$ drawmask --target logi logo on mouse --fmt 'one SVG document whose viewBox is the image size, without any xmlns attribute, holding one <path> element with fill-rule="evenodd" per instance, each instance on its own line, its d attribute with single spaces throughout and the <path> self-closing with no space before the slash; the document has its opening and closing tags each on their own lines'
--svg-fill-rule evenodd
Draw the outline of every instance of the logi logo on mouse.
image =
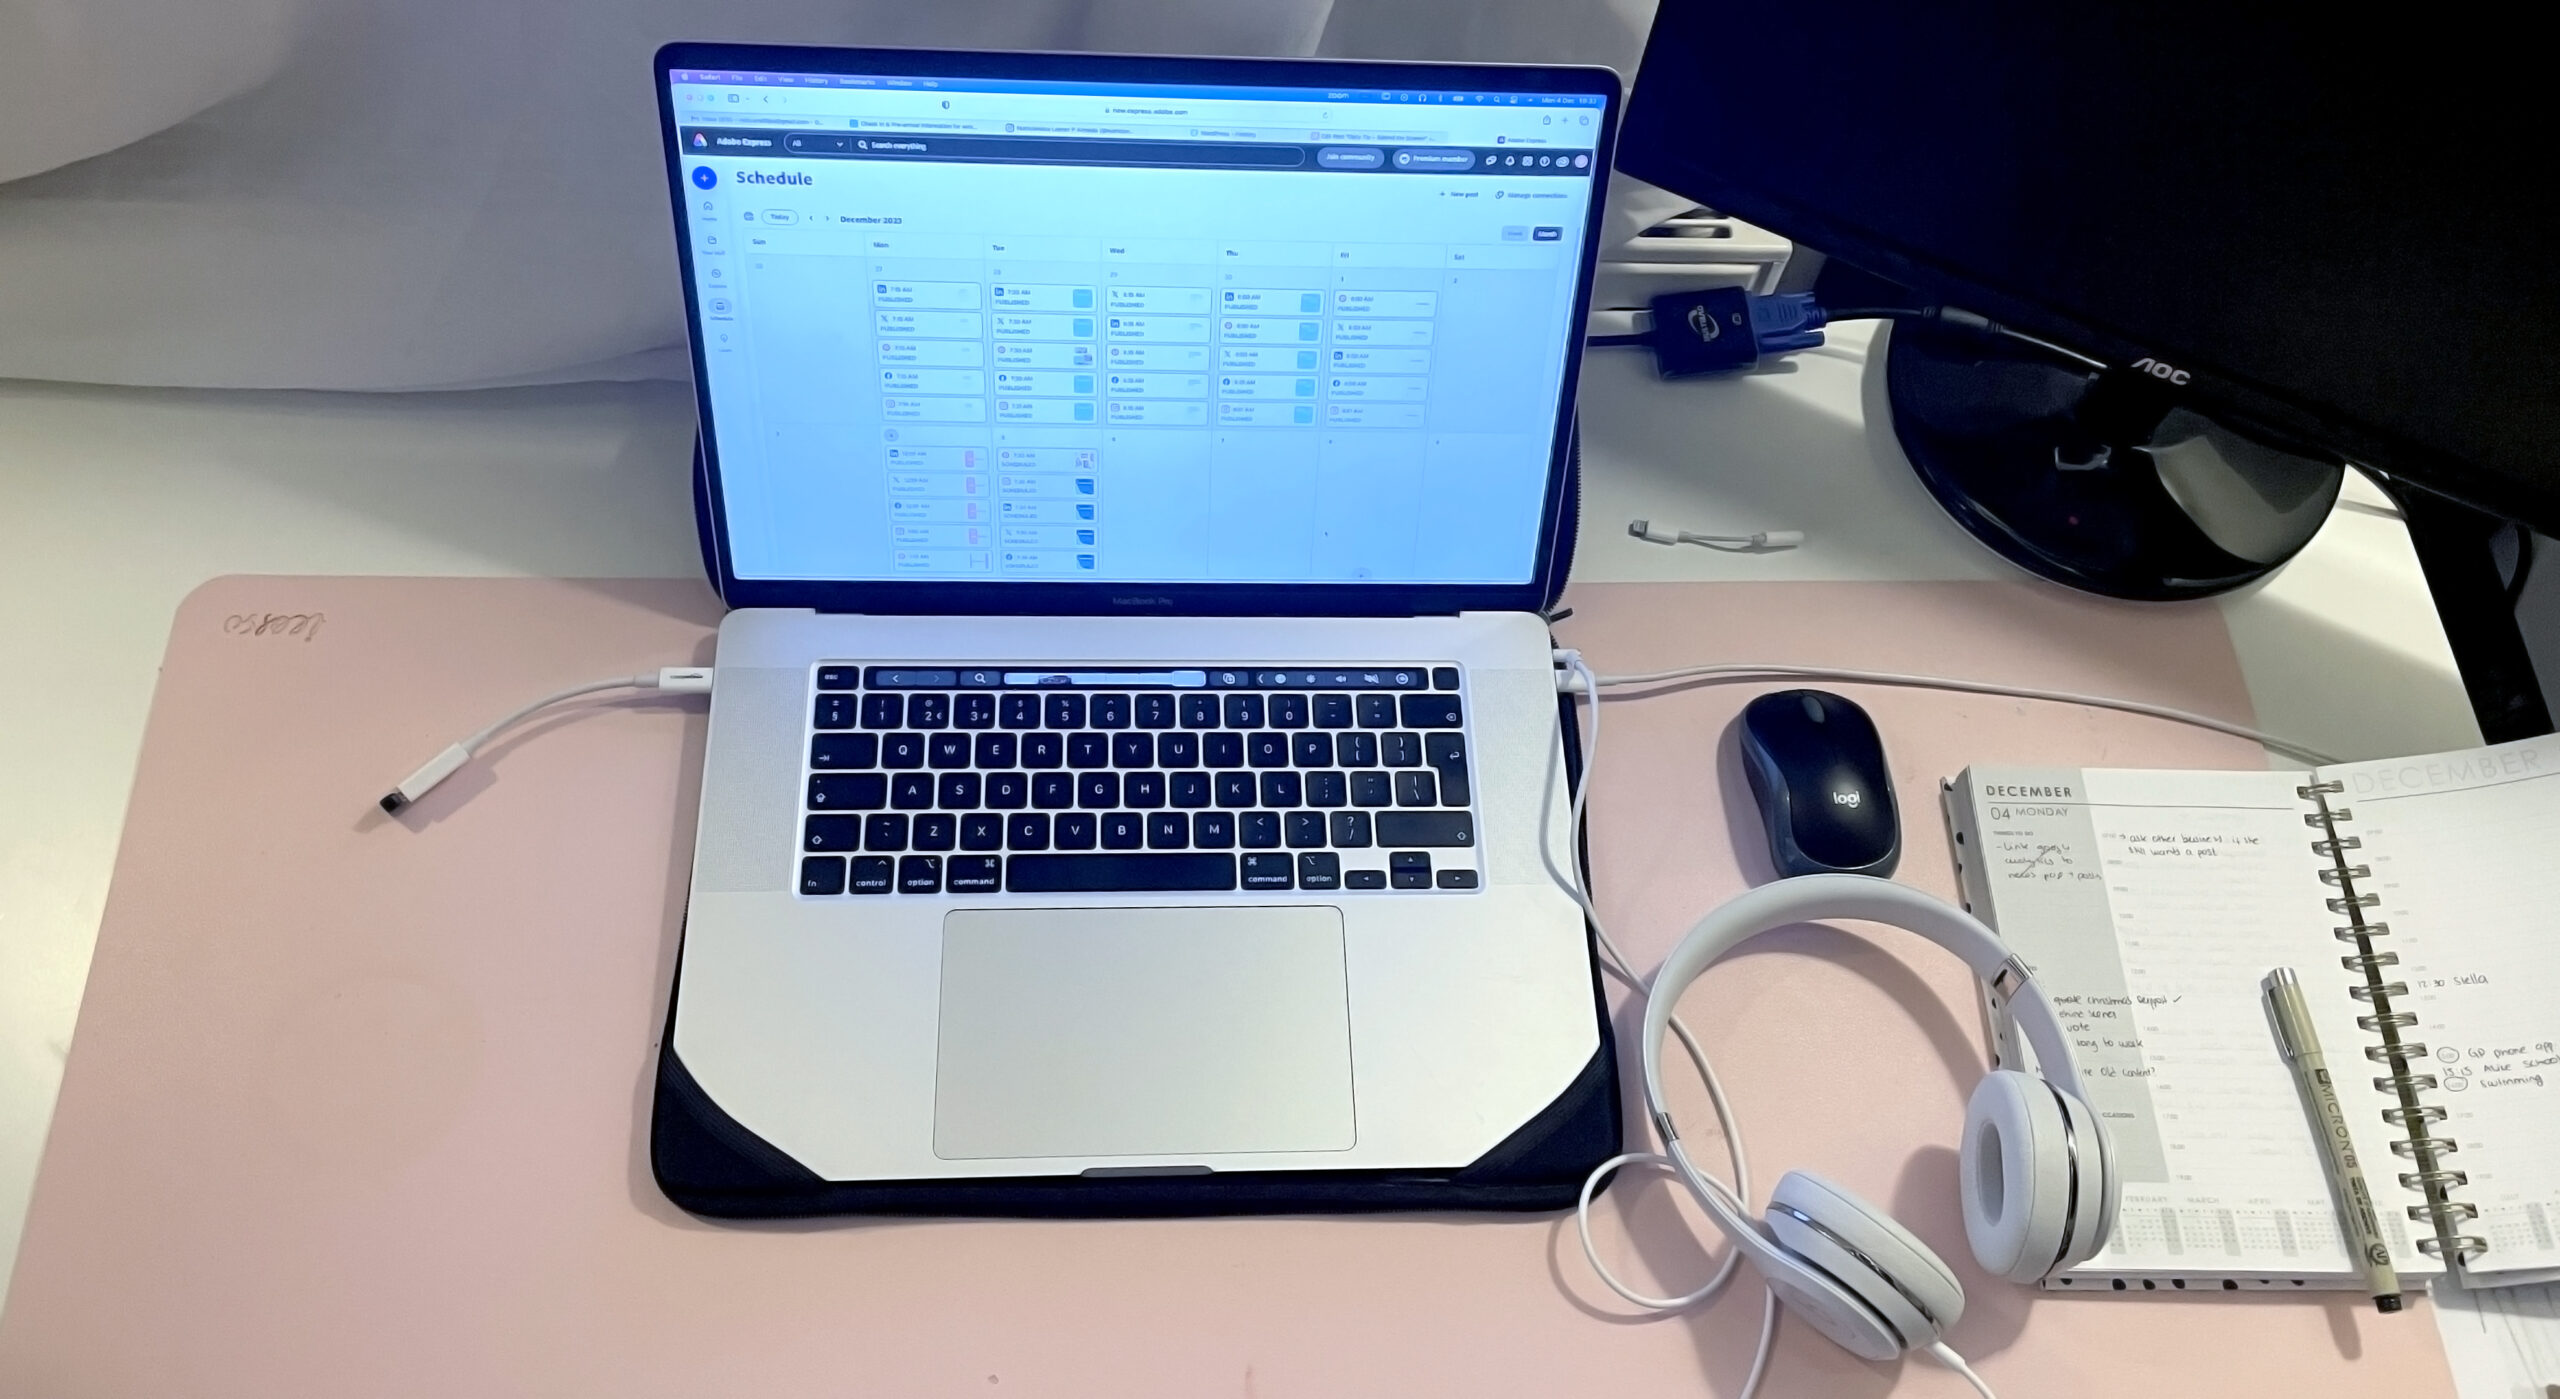
<svg viewBox="0 0 2560 1399">
<path fill-rule="evenodd" d="M 1861 804 L 1862 794 L 1855 790 L 1837 790 L 1830 795 L 1835 804 L 1855 808 Z"/>
</svg>

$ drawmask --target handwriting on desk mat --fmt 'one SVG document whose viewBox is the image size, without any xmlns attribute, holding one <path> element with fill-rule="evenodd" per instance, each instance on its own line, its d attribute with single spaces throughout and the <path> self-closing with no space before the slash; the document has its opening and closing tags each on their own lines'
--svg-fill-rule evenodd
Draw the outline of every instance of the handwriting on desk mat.
<svg viewBox="0 0 2560 1399">
<path fill-rule="evenodd" d="M 315 611 L 298 613 L 246 612 L 227 614 L 222 621 L 223 634 L 236 637 L 260 637 L 297 638 L 306 643 L 316 639 L 327 619 L 325 613 Z"/>
</svg>

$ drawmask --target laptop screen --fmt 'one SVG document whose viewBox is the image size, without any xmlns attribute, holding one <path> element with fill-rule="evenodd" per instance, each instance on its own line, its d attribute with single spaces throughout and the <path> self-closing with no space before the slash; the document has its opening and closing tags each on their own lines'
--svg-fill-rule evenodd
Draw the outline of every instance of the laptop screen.
<svg viewBox="0 0 2560 1399">
<path fill-rule="evenodd" d="M 998 583 L 1523 584 L 1533 580 L 1572 353 L 1585 230 L 1601 182 L 1608 99 L 1584 92 L 1204 85 L 678 69 L 666 70 L 705 410 L 731 571 L 742 579 Z"/>
</svg>

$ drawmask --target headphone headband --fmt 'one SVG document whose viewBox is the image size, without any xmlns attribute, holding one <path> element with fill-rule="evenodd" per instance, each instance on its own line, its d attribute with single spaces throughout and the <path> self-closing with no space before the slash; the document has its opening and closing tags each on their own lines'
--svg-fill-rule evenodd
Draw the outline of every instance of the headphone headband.
<svg viewBox="0 0 2560 1399">
<path fill-rule="evenodd" d="M 1953 953 L 2003 997 L 2036 1055 L 2038 1072 L 2076 1098 L 2086 1100 L 2085 1089 L 2058 1020 L 2042 990 L 1991 929 L 1971 915 L 1927 893 L 1880 878 L 1849 874 L 1815 874 L 1776 881 L 1747 891 L 1699 918 L 1657 974 L 1648 992 L 1640 1042 L 1646 1106 L 1667 1139 L 1673 1136 L 1660 1086 L 1662 1044 L 1677 1001 L 1695 979 L 1734 948 L 1765 931 L 1795 923 L 1843 918 L 1879 922 L 1912 931 Z"/>
</svg>

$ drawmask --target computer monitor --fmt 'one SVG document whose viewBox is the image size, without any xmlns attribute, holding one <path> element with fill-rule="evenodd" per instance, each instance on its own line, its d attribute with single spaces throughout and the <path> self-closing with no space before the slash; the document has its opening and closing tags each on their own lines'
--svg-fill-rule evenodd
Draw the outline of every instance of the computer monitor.
<svg viewBox="0 0 2560 1399">
<path fill-rule="evenodd" d="M 1918 292 L 2104 363 L 2113 375 L 2090 375 L 2017 339 L 1989 349 L 1937 324 L 1897 324 L 1889 350 L 1897 428 L 1919 469 L 1969 527 L 2004 549 L 2075 548 L 2065 522 L 2088 485 L 2014 440 L 2027 397 L 2107 382 L 2105 413 L 2155 388 L 2149 417 L 2184 408 L 2289 453 L 2336 456 L 2549 530 L 2560 530 L 2560 283 L 2544 202 L 2554 126 L 2528 44 L 2479 26 L 2189 2 L 1883 4 L 1882 0 L 1748 6 L 1662 0 L 1621 136 L 1620 168 Z M 1985 521 L 1943 477 L 1971 472 L 1970 485 L 2015 517 Z M 2311 479 L 2275 467 L 2278 496 Z"/>
</svg>

